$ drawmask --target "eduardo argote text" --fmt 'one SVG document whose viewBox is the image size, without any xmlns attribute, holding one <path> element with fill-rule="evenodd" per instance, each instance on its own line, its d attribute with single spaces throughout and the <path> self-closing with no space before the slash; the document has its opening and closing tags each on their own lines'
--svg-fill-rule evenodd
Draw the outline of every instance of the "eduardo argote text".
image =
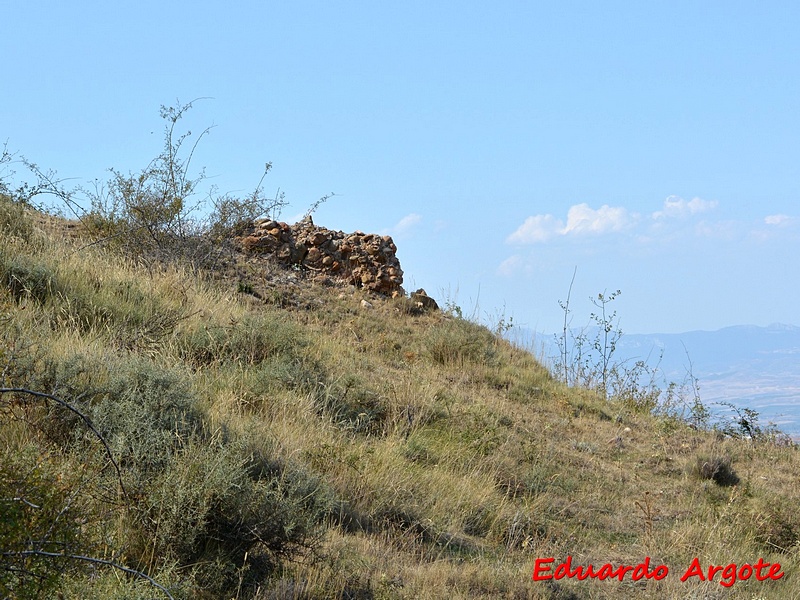
<svg viewBox="0 0 800 600">
<path fill-rule="evenodd" d="M 538 581 L 567 578 L 607 580 L 605 579 L 615 579 L 622 581 L 627 577 L 634 582 L 644 579 L 662 580 L 669 575 L 669 568 L 665 565 L 651 566 L 650 557 L 646 557 L 643 562 L 636 565 L 614 565 L 607 563 L 597 567 L 592 564 L 572 567 L 572 556 L 567 556 L 566 560 L 556 564 L 553 557 L 536 559 L 532 579 Z M 779 563 L 770 563 L 761 558 L 752 563 L 704 566 L 698 558 L 694 558 L 679 580 L 683 582 L 691 580 L 704 581 L 718 581 L 721 586 L 732 587 L 736 582 L 754 578 L 759 581 L 778 580 L 784 576 Z"/>
</svg>

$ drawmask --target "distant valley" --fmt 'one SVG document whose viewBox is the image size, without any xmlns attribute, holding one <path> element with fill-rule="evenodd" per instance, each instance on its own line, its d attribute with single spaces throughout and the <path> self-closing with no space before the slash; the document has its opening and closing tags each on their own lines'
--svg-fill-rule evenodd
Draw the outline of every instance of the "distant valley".
<svg viewBox="0 0 800 600">
<path fill-rule="evenodd" d="M 618 342 L 614 358 L 618 361 L 646 360 L 650 366 L 657 366 L 668 381 L 682 382 L 690 370 L 699 381 L 701 400 L 717 415 L 729 414 L 731 410 L 718 403 L 725 402 L 744 408 L 752 408 L 759 413 L 761 425 L 773 422 L 783 431 L 796 438 L 800 437 L 800 327 L 782 324 L 774 324 L 766 327 L 747 325 L 727 327 L 716 331 L 695 331 L 677 334 L 624 334 Z M 515 331 L 521 343 L 534 350 L 536 354 L 551 362 L 559 353 L 555 336 L 534 332 L 520 328 Z M 595 334 L 587 328 L 586 332 L 591 340 Z"/>
</svg>

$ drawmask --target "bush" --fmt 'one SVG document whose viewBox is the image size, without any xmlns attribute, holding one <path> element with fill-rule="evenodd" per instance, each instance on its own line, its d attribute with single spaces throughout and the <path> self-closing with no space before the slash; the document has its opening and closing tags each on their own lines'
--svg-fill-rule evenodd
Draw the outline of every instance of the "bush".
<svg viewBox="0 0 800 600">
<path fill-rule="evenodd" d="M 0 159 L 0 232 L 7 236 L 20 238 L 24 240 L 28 239 L 33 231 L 32 220 L 26 211 L 27 205 L 20 193 L 15 193 L 10 190 L 5 181 L 5 177 L 14 173 L 8 173 L 5 166 L 12 162 L 15 156 L 4 147 Z"/>
<path fill-rule="evenodd" d="M 181 565 L 192 565 L 196 584 L 207 593 L 221 594 L 228 591 L 241 579 L 247 584 L 262 580 L 277 568 L 280 559 L 292 559 L 314 549 L 320 541 L 321 523 L 329 508 L 328 493 L 319 481 L 302 470 L 264 457 L 245 456 L 244 448 L 237 445 L 209 445 L 196 443 L 177 456 L 146 485 L 144 497 L 134 508 L 134 526 L 138 537 L 136 546 L 129 549 L 153 567 L 167 560 L 175 560 Z"/>
<path fill-rule="evenodd" d="M 106 439 L 119 462 L 126 467 L 126 477 L 131 479 L 134 486 L 139 485 L 153 473 L 161 470 L 171 463 L 174 456 L 202 434 L 202 419 L 197 407 L 197 400 L 186 379 L 177 373 L 159 368 L 144 359 L 133 359 L 123 365 L 114 373 L 101 400 L 90 407 L 89 412 L 96 427 Z"/>
<path fill-rule="evenodd" d="M 734 438 L 749 439 L 755 442 L 766 442 L 778 445 L 787 445 L 788 436 L 781 433 L 773 423 L 761 425 L 759 412 L 750 408 L 740 408 L 729 402 L 718 402 L 719 405 L 728 407 L 734 413 L 729 419 L 722 419 L 715 427 L 724 434 Z M 791 439 L 788 439 L 788 445 L 791 445 Z"/>
<path fill-rule="evenodd" d="M 796 551 L 797 547 L 800 542 L 800 519 L 795 508 L 789 506 L 774 497 L 773 502 L 755 516 L 755 520 L 758 526 L 755 536 L 757 541 L 767 550 L 778 550 L 785 553 Z"/>
<path fill-rule="evenodd" d="M 280 558 L 291 557 L 315 546 L 318 526 L 327 510 L 327 493 L 323 485 L 302 470 L 273 459 L 271 453 L 228 442 L 224 430 L 209 438 L 188 380 L 177 372 L 161 369 L 146 360 L 135 359 L 119 367 L 101 400 L 89 407 L 94 423 L 108 442 L 121 466 L 129 503 L 124 552 L 149 570 L 166 567 L 173 561 L 180 565 L 193 565 L 193 576 L 199 587 L 209 593 L 223 594 L 238 578 L 259 577 L 272 570 Z"/>
<path fill-rule="evenodd" d="M 190 149 L 185 149 L 192 131 L 180 134 L 177 128 L 179 122 L 192 107 L 191 102 L 173 107 L 161 107 L 160 116 L 165 122 L 163 150 L 142 171 L 126 174 L 111 168 L 111 176 L 107 183 L 88 193 L 92 211 L 83 221 L 91 235 L 130 256 L 148 262 L 186 262 L 194 267 L 212 268 L 223 249 L 224 242 L 239 231 L 243 224 L 260 216 L 277 215 L 286 203 L 279 191 L 273 199 L 263 195 L 262 182 L 272 166 L 268 162 L 261 180 L 253 192 L 244 199 L 226 195 L 216 197 L 213 187 L 205 201 L 194 201 L 200 185 L 206 178 L 203 170 L 191 176 L 191 161 L 200 140 L 210 132 L 210 128 L 204 129 Z M 194 213 L 205 214 L 204 218 L 193 217 Z"/>
</svg>

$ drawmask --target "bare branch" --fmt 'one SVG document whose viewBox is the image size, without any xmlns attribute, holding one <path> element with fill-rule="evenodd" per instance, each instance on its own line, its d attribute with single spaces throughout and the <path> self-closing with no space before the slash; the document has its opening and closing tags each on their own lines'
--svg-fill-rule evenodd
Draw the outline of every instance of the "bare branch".
<svg viewBox="0 0 800 600">
<path fill-rule="evenodd" d="M 100 441 L 104 447 L 108 456 L 116 471 L 120 487 L 126 498 L 128 495 L 123 483 L 121 471 L 114 457 L 108 444 L 102 435 L 93 425 L 89 417 L 67 402 L 53 395 L 22 388 L 0 388 L 0 394 L 9 393 L 27 394 L 35 397 L 49 399 L 79 416 Z"/>
<path fill-rule="evenodd" d="M 21 162 L 39 179 L 39 183 L 33 189 L 30 194 L 31 197 L 41 194 L 50 194 L 55 196 L 61 200 L 79 222 L 84 223 L 85 209 L 78 204 L 73 198 L 73 194 L 61 187 L 61 183 L 67 179 L 55 179 L 55 172 L 44 173 L 36 164 L 29 161 L 23 157 Z"/>
<path fill-rule="evenodd" d="M 3 552 L 0 556 L 7 557 L 15 557 L 40 556 L 50 558 L 65 558 L 73 560 L 78 560 L 112 567 L 127 573 L 144 579 L 162 591 L 170 600 L 174 600 L 174 598 L 167 589 L 146 574 L 136 570 L 119 564 L 113 561 L 80 555 L 55 553 L 37 550 Z"/>
<path fill-rule="evenodd" d="M 41 509 L 41 506 L 36 505 L 22 497 L 13 497 L 15 498 L 4 499 L 0 499 L 0 501 L 5 502 L 20 502 L 32 508 L 37 509 Z"/>
</svg>

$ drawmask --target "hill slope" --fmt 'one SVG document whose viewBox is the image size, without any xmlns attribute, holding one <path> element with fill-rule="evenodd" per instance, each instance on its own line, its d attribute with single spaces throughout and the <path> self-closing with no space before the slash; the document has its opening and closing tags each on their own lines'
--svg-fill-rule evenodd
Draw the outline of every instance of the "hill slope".
<svg viewBox="0 0 800 600">
<path fill-rule="evenodd" d="M 214 278 L 157 263 L 137 264 L 64 235 L 64 223 L 49 223 L 4 196 L 0 205 L 0 370 L 2 377 L 0 436 L 0 597 L 63 598 L 452 598 L 743 597 L 796 598 L 800 523 L 800 457 L 794 447 L 769 438 L 745 441 L 695 429 L 674 417 L 658 413 L 650 397 L 600 399 L 594 391 L 563 387 L 531 356 L 478 325 L 450 314 L 423 310 L 407 298 L 386 299 L 346 285 L 313 285 L 297 270 L 284 270 L 260 261 L 239 261 L 231 277 Z M 530 580 L 538 558 L 568 559 L 575 565 L 667 565 L 670 573 L 660 581 L 653 578 Z M 754 563 L 760 558 L 781 564 L 783 579 L 737 581 L 732 587 L 681 576 L 696 557 L 703 566 Z"/>
</svg>

